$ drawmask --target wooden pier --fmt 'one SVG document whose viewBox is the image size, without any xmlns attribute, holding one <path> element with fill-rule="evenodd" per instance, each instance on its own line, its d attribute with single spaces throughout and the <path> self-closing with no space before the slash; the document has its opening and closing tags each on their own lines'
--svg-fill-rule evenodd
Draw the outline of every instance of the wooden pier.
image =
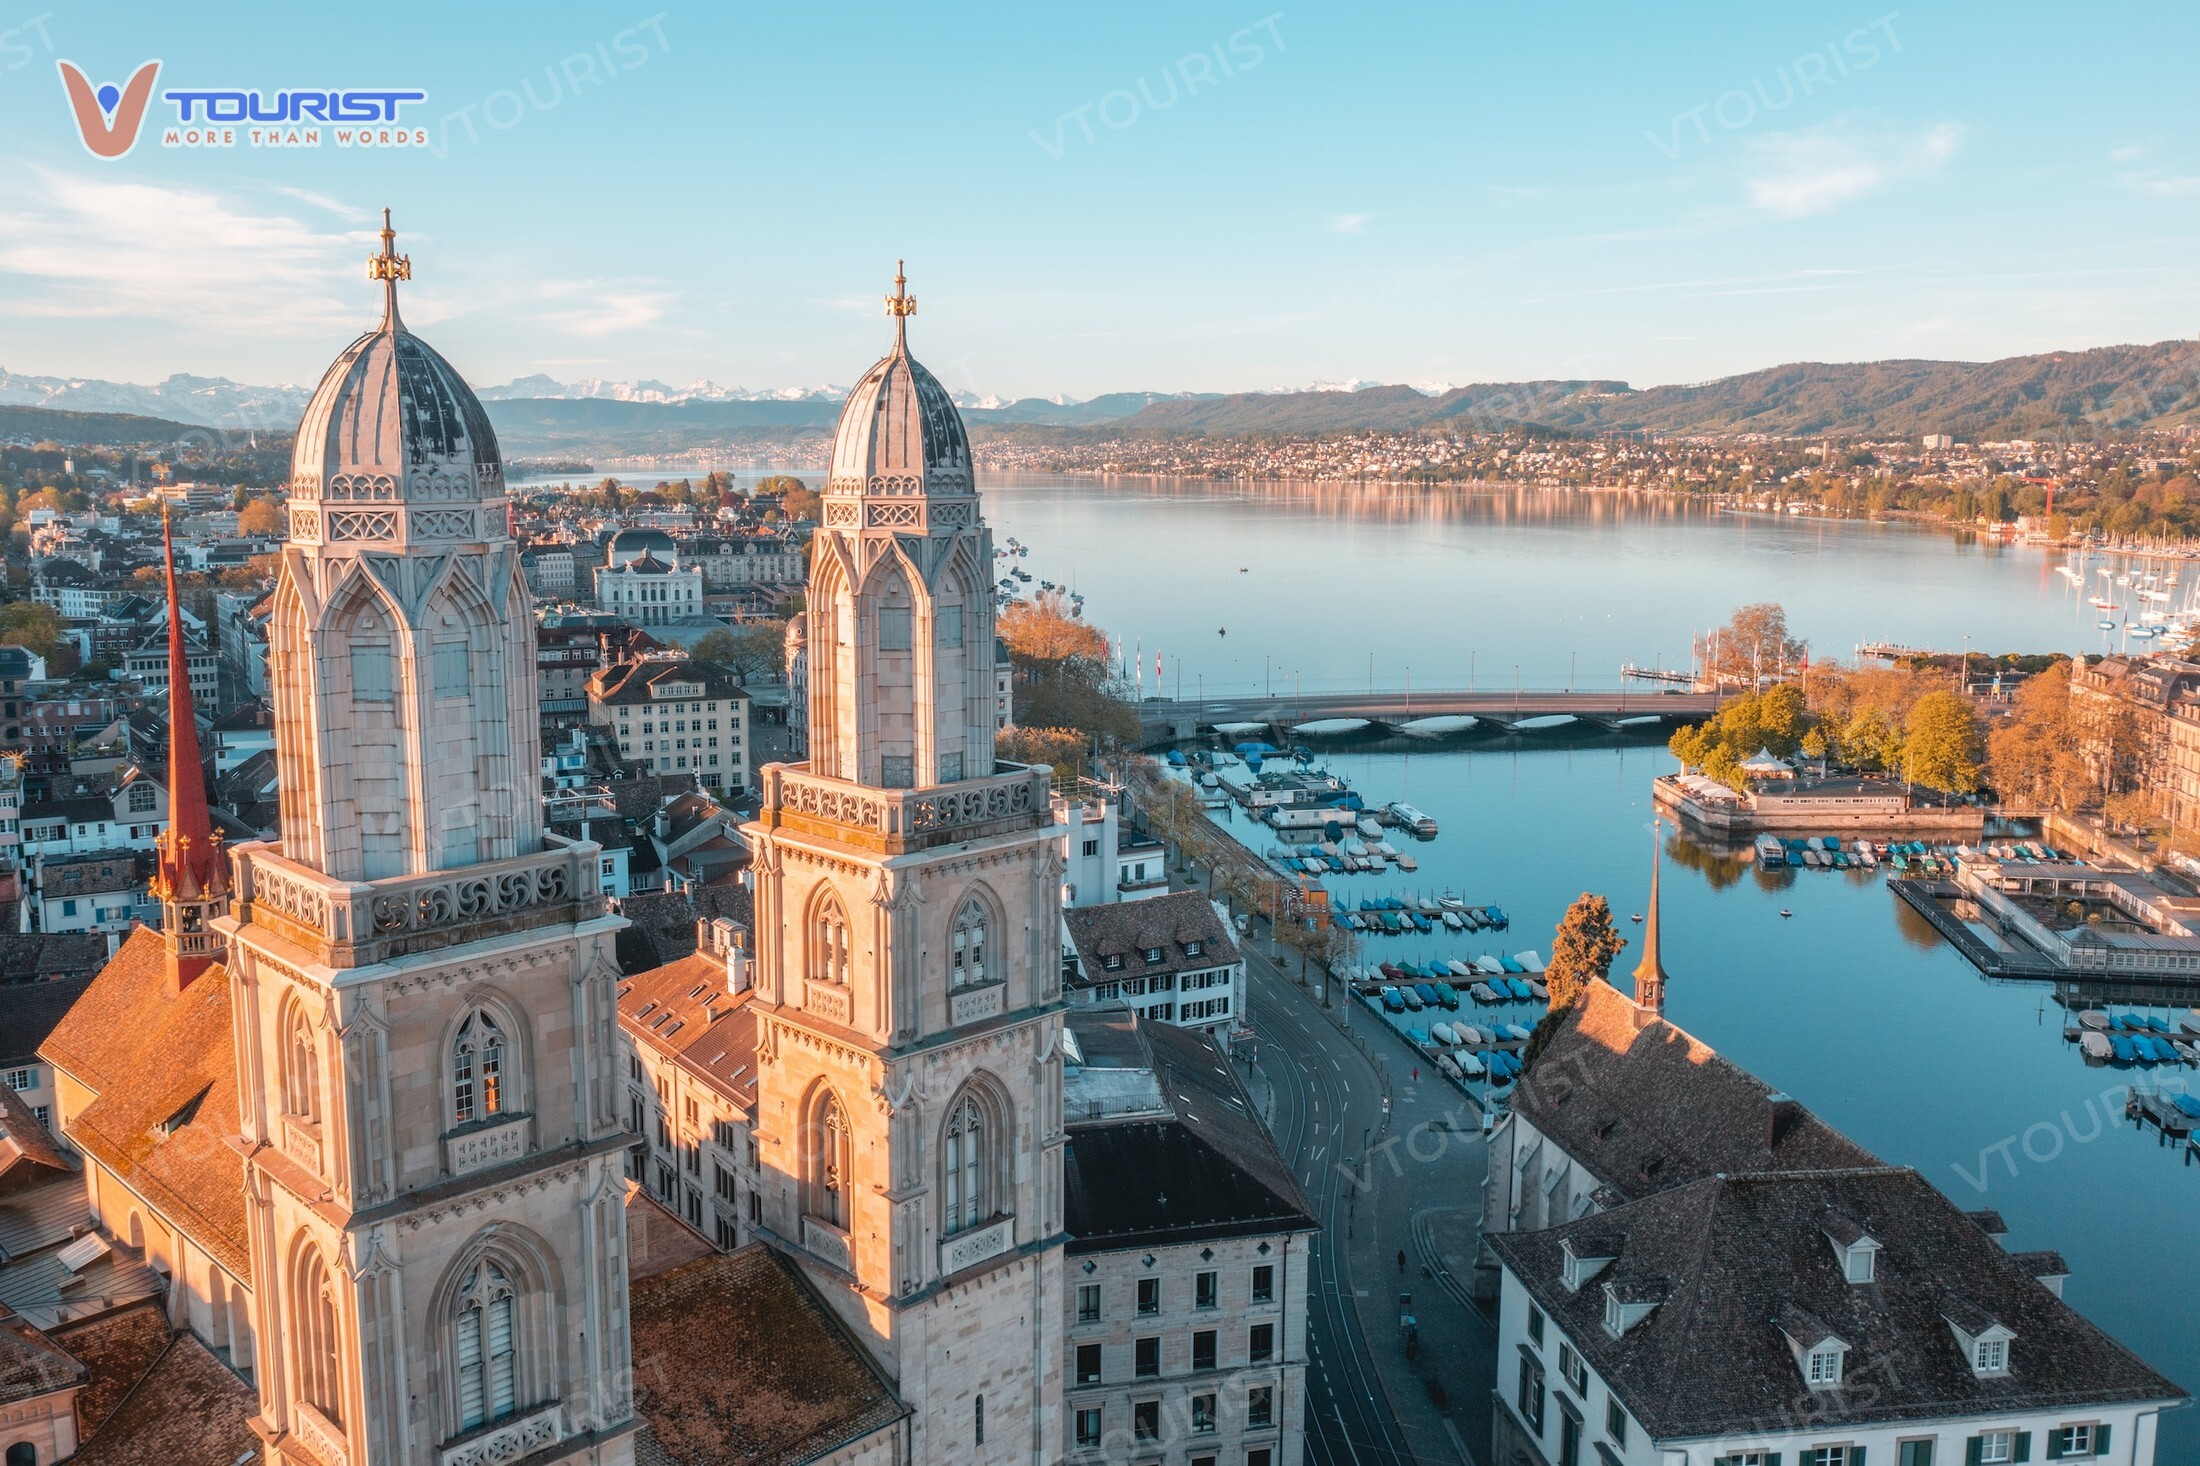
<svg viewBox="0 0 2200 1466">
<path fill-rule="evenodd" d="M 2195 1121 L 2165 1096 L 2133 1089 L 2127 1091 L 2125 1114 L 2137 1125 L 2153 1124 L 2159 1131 L 2164 1142 L 2191 1137 Z"/>
</svg>

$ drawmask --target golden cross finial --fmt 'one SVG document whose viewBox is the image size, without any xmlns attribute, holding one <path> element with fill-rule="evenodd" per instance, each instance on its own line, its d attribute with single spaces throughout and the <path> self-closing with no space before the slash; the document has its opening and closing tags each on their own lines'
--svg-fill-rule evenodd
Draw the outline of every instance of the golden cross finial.
<svg viewBox="0 0 2200 1466">
<path fill-rule="evenodd" d="M 390 221 L 390 209 L 384 208 L 384 226 L 381 232 L 383 247 L 381 254 L 369 258 L 369 278 L 390 281 L 411 278 L 410 255 L 398 255 L 394 248 L 395 233 Z"/>
</svg>

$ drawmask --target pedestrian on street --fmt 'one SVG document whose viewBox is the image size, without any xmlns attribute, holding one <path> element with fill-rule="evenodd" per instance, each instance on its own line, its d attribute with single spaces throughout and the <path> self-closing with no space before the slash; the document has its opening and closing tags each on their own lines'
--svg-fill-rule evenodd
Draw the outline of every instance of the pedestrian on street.
<svg viewBox="0 0 2200 1466">
<path fill-rule="evenodd" d="M 1418 1067 L 1414 1066 L 1412 1070 L 1412 1078 L 1416 1083 L 1418 1079 Z"/>
<path fill-rule="evenodd" d="M 1397 1254 L 1397 1265 L 1399 1273 L 1403 1274 L 1406 1264 L 1406 1255 L 1403 1249 L 1400 1249 Z"/>
</svg>

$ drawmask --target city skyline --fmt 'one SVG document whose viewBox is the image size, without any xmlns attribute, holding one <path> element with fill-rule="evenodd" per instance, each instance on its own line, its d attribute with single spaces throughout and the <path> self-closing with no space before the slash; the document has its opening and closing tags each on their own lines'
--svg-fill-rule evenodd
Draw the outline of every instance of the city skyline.
<svg viewBox="0 0 2200 1466">
<path fill-rule="evenodd" d="M 1998 13 L 1996 25 L 1874 7 L 1656 21 L 1615 10 L 1580 28 L 1525 15 L 1355 14 L 1213 6 L 1150 19 L 932 17 L 918 29 L 883 8 L 849 20 L 555 8 L 514 42 L 483 18 L 437 15 L 445 43 L 421 48 L 403 25 L 327 27 L 271 11 L 218 37 L 151 11 L 120 25 L 63 6 L 0 24 L 0 116 L 18 147 L 0 170 L 16 203 L 0 226 L 0 364 L 14 372 L 154 382 L 175 371 L 267 383 L 308 381 L 329 329 L 358 319 L 358 259 L 388 205 L 421 271 L 407 310 L 484 384 L 528 375 L 790 389 L 839 382 L 868 339 L 897 254 L 926 310 L 924 348 L 950 390 L 1006 398 L 1130 390 L 1248 391 L 1355 380 L 1433 384 L 1557 377 L 1690 382 L 1800 359 L 1979 358 L 2185 335 L 2200 303 L 2178 267 L 2193 234 L 2200 170 L 2177 146 L 2191 113 L 2168 71 L 2193 18 L 2100 19 L 2057 41 L 2052 98 L 2035 78 L 2044 7 Z M 116 85 L 157 57 L 160 89 L 354 87 L 426 91 L 403 117 L 427 136 L 415 150 L 162 147 L 175 107 L 155 98 L 136 149 L 116 161 L 92 157 L 74 127 L 58 63 Z M 893 119 L 910 67 L 930 77 L 920 133 Z M 1566 67 L 1518 64 L 1563 45 Z M 850 166 L 883 135 L 898 152 Z"/>
</svg>

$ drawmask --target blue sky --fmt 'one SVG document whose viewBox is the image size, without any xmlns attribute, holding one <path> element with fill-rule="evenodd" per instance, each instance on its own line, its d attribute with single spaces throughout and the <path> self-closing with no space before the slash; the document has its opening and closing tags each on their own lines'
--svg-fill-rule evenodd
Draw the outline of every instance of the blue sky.
<svg viewBox="0 0 2200 1466">
<path fill-rule="evenodd" d="M 826 6 L 631 5 L 97 6 L 76 0 L 0 1 L 0 367 L 144 381 L 182 370 L 260 382 L 309 380 L 377 308 L 361 263 L 387 203 L 416 266 L 407 318 L 480 384 L 532 373 L 781 387 L 852 380 L 887 339 L 878 304 L 900 254 L 923 306 L 911 340 L 952 387 L 1006 396 L 1133 389 L 1244 390 L 1353 378 L 1428 383 L 1557 376 L 1686 382 L 1801 358 L 1969 357 L 2187 335 L 2200 328 L 2200 109 L 2187 75 L 2200 33 L 2195 7 L 1996 5 L 1301 4 Z M 155 57 L 162 87 L 420 87 L 428 149 L 183 151 L 159 145 L 174 110 L 156 99 L 134 152 L 102 162 L 79 143 L 55 62 L 117 84 Z"/>
</svg>

